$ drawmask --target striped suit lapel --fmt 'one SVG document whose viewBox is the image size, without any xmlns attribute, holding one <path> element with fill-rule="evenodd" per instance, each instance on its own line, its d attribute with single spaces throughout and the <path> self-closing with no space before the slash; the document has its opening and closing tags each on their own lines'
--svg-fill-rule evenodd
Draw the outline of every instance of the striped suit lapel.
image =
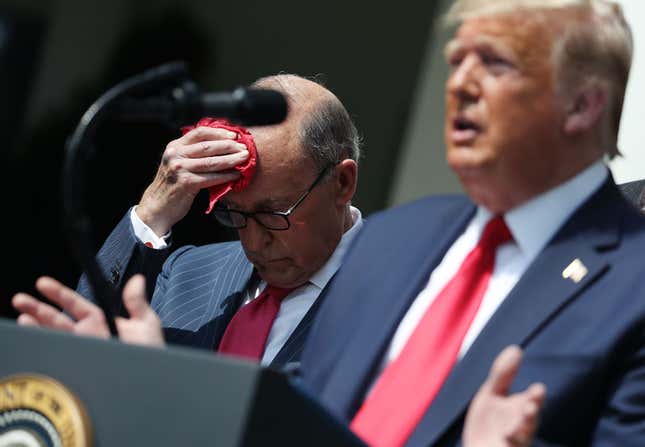
<svg viewBox="0 0 645 447">
<path fill-rule="evenodd" d="M 253 266 L 246 258 L 240 244 L 236 243 L 202 247 L 189 250 L 174 262 L 174 266 L 165 291 L 157 300 L 153 300 L 153 307 L 160 315 L 168 341 L 174 343 L 208 349 L 216 348 L 228 323 L 239 306 L 242 294 L 253 272 Z"/>
</svg>

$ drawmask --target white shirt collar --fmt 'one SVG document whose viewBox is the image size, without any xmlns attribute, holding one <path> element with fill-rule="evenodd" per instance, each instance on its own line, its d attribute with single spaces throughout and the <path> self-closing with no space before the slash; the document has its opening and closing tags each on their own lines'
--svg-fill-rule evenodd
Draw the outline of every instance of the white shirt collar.
<svg viewBox="0 0 645 447">
<path fill-rule="evenodd" d="M 309 282 L 322 290 L 340 267 L 344 256 L 352 241 L 358 233 L 363 224 L 363 220 L 360 210 L 350 205 L 350 211 L 352 219 L 352 227 L 343 234 L 339 243 L 327 262 L 309 279 Z"/>
<path fill-rule="evenodd" d="M 562 225 L 573 213 L 582 204 L 601 187 L 608 175 L 608 169 L 602 161 L 599 160 L 569 180 L 551 189 L 515 208 L 505 213 L 504 219 L 511 232 L 516 243 L 525 256 L 533 258 L 540 252 Z M 480 206 L 474 219 L 482 229 L 491 216 L 491 212 Z"/>
</svg>

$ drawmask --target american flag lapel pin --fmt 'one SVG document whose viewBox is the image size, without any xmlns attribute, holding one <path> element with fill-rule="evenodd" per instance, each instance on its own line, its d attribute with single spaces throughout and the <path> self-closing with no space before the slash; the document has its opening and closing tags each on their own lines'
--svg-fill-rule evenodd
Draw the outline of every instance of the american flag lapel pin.
<svg viewBox="0 0 645 447">
<path fill-rule="evenodd" d="M 587 275 L 588 271 L 587 267 L 583 263 L 579 258 L 575 258 L 562 272 L 562 277 L 565 279 L 571 279 L 574 283 L 578 283 Z"/>
</svg>

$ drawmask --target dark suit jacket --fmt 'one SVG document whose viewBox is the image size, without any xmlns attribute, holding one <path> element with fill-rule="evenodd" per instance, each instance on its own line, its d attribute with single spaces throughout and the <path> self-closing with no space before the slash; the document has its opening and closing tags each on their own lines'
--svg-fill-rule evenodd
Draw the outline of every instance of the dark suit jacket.
<svg viewBox="0 0 645 447">
<path fill-rule="evenodd" d="M 253 266 L 247 259 L 238 241 L 206 245 L 198 247 L 192 246 L 181 247 L 169 255 L 169 250 L 154 250 L 147 247 L 137 239 L 132 228 L 128 212 L 109 236 L 97 255 L 101 267 L 111 282 L 121 291 L 127 278 L 136 273 L 144 273 L 149 290 L 153 290 L 151 305 L 161 318 L 166 340 L 171 343 L 212 350 L 216 349 L 230 320 L 241 304 L 242 294 L 254 272 Z M 297 367 L 307 333 L 325 293 L 324 289 L 316 301 L 271 363 L 272 367 L 289 369 Z M 82 295 L 93 300 L 93 296 L 85 275 L 79 282 L 77 289 Z M 122 303 L 118 303 L 119 312 L 124 313 Z"/>
<path fill-rule="evenodd" d="M 540 439 L 546 442 L 565 445 L 644 446 L 645 439 L 645 220 L 625 199 L 609 179 L 563 226 L 528 269 L 487 324 L 461 361 L 456 365 L 409 440 L 409 446 L 452 446 L 459 442 L 465 411 L 472 397 L 485 378 L 495 356 L 508 344 L 519 344 L 525 349 L 525 357 L 512 389 L 519 390 L 536 381 L 545 382 L 548 392 L 539 432 Z M 360 405 L 399 323 L 447 250 L 464 229 L 475 212 L 475 206 L 464 197 L 452 196 L 426 199 L 403 207 L 371 216 L 356 239 L 331 287 L 310 333 L 301 364 L 302 380 L 335 415 L 349 422 Z M 577 257 L 589 271 L 579 283 L 563 278 L 562 271 Z"/>
<path fill-rule="evenodd" d="M 638 180 L 618 185 L 622 192 L 630 202 L 640 210 L 645 209 L 645 180 Z"/>
</svg>

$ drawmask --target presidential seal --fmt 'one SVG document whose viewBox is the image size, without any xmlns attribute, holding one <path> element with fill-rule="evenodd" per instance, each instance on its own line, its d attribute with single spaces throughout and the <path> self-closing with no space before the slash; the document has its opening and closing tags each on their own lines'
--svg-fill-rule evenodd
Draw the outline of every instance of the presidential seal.
<svg viewBox="0 0 645 447">
<path fill-rule="evenodd" d="M 58 382 L 48 377 L 30 374 L 22 374 L 0 379 L 0 447 L 91 447 L 91 431 L 86 413 L 80 402 L 68 389 Z"/>
</svg>

